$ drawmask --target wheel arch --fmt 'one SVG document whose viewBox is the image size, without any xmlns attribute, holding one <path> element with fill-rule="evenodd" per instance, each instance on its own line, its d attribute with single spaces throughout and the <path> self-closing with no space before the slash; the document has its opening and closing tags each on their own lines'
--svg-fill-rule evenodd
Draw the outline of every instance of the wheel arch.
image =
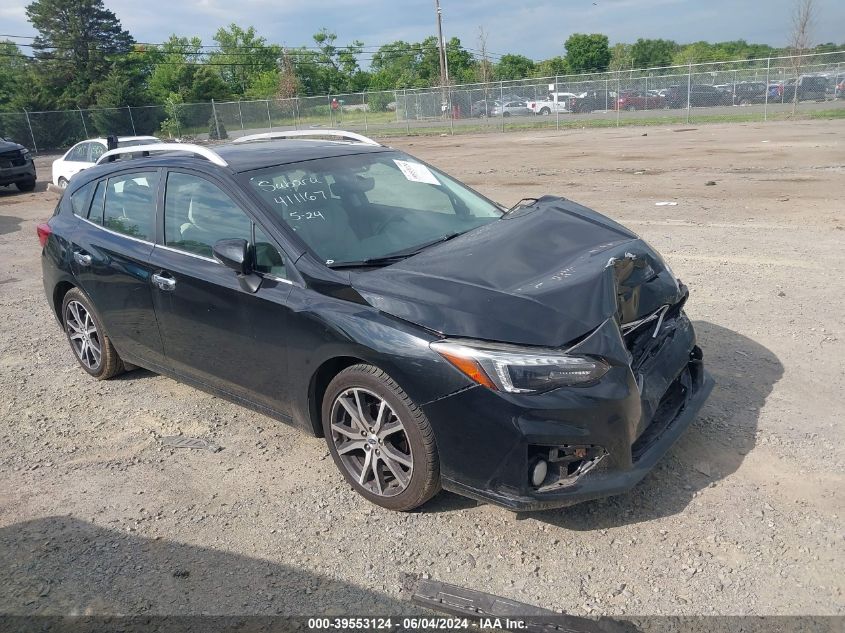
<svg viewBox="0 0 845 633">
<path fill-rule="evenodd" d="M 324 361 L 313 374 L 309 382 L 308 395 L 308 418 L 313 434 L 317 437 L 324 437 L 321 416 L 323 398 L 328 386 L 337 374 L 349 367 L 358 364 L 373 364 L 372 362 L 356 356 L 343 355 L 334 357 Z"/>
<path fill-rule="evenodd" d="M 57 283 L 53 291 L 53 306 L 54 312 L 60 323 L 63 323 L 62 312 L 62 305 L 67 292 L 77 287 L 65 279 Z"/>
</svg>

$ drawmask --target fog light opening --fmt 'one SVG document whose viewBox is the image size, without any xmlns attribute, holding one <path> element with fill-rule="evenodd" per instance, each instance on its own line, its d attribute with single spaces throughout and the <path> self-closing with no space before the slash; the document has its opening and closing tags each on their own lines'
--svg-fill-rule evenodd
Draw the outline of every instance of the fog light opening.
<svg viewBox="0 0 845 633">
<path fill-rule="evenodd" d="M 538 487 L 542 485 L 545 480 L 548 473 L 548 464 L 545 460 L 541 459 L 536 462 L 531 470 L 531 482 L 534 487 Z"/>
</svg>

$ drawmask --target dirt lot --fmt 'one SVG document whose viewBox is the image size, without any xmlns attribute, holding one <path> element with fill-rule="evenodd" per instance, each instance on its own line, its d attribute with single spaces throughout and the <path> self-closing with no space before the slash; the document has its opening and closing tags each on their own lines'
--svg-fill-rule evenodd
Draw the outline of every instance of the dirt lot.
<svg viewBox="0 0 845 633">
<path fill-rule="evenodd" d="M 845 614 L 842 393 L 845 389 L 845 321 L 843 317 L 845 254 L 845 121 L 670 128 L 635 128 L 392 140 L 393 144 L 426 159 L 504 203 L 547 192 L 564 195 L 608 214 L 635 229 L 660 250 L 692 292 L 688 308 L 718 386 L 696 422 L 656 469 L 630 494 L 556 511 L 519 515 L 443 493 L 417 514 L 394 514 L 371 506 L 345 486 L 322 441 L 161 376 L 140 370 L 101 384 L 80 370 L 43 297 L 35 223 L 49 216 L 57 198 L 40 187 L 33 195 L 0 189 L 0 592 L 0 613 L 38 613 L 357 613 L 406 611 L 405 574 L 420 574 L 574 614 Z M 220 452 L 163 449 L 158 438 L 178 433 L 206 438 L 225 448 Z M 40 159 L 39 174 L 49 174 L 49 162 Z"/>
</svg>

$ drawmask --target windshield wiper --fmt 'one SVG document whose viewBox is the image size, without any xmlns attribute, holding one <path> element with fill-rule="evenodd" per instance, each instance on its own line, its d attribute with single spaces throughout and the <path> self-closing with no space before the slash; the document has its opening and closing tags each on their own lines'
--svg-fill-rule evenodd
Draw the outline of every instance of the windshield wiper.
<svg viewBox="0 0 845 633">
<path fill-rule="evenodd" d="M 429 242 L 391 253 L 381 257 L 364 259 L 359 261 L 339 262 L 334 262 L 327 265 L 331 268 L 362 267 L 368 267 L 383 266 L 392 264 L 417 254 L 422 251 L 434 245 L 448 241 L 466 233 L 464 232 L 455 232 L 438 238 Z"/>
</svg>

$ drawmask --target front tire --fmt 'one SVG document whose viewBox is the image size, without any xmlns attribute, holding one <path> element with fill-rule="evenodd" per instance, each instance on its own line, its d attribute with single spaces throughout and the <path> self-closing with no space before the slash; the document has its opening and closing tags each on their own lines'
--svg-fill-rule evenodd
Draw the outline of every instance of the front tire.
<svg viewBox="0 0 845 633">
<path fill-rule="evenodd" d="M 546 116 L 550 115 L 552 113 L 551 112 L 550 108 L 546 107 L 545 107 L 540 110 L 540 114 Z"/>
<path fill-rule="evenodd" d="M 70 346 L 80 366 L 89 374 L 98 380 L 106 380 L 125 371 L 123 362 L 104 331 L 100 320 L 93 309 L 87 296 L 76 287 L 66 293 L 62 306 L 62 321 Z"/>
<path fill-rule="evenodd" d="M 68 180 L 63 177 L 60 177 L 57 182 L 57 186 L 62 189 L 66 188 L 68 184 Z"/>
<path fill-rule="evenodd" d="M 432 428 L 424 413 L 389 375 L 373 365 L 358 364 L 341 371 L 329 384 L 322 403 L 322 419 L 324 434 L 333 460 L 353 489 L 374 504 L 394 511 L 408 511 L 418 507 L 434 496 L 440 489 L 439 459 Z"/>
<path fill-rule="evenodd" d="M 36 186 L 36 180 L 34 179 L 18 182 L 16 184 L 17 189 L 22 192 L 30 192 L 34 190 Z"/>
</svg>

